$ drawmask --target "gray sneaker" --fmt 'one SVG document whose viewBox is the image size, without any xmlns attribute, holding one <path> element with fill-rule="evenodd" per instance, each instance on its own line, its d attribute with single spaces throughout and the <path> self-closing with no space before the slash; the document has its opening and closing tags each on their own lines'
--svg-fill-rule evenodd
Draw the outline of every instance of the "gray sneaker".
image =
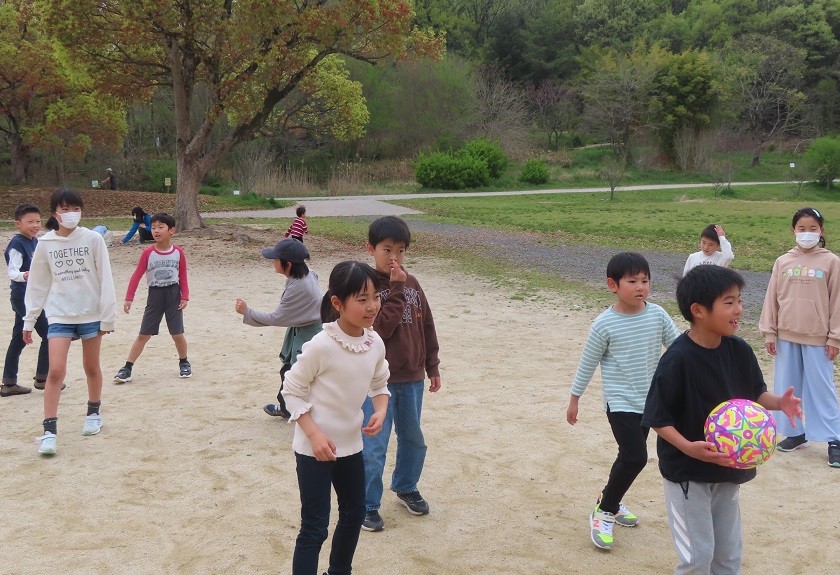
<svg viewBox="0 0 840 575">
<path fill-rule="evenodd" d="M 125 367 L 121 367 L 118 372 L 114 378 L 114 382 L 118 384 L 130 382 L 132 379 L 132 375 L 131 368 Z"/>
<path fill-rule="evenodd" d="M 366 515 L 362 525 L 363 530 L 371 532 L 378 532 L 384 530 L 384 521 L 378 511 L 379 510 L 372 510 L 370 511 L 366 511 Z"/>
<path fill-rule="evenodd" d="M 802 448 L 808 447 L 808 442 L 804 433 L 800 435 L 787 437 L 777 445 L 777 449 L 783 452 L 790 452 Z"/>
</svg>

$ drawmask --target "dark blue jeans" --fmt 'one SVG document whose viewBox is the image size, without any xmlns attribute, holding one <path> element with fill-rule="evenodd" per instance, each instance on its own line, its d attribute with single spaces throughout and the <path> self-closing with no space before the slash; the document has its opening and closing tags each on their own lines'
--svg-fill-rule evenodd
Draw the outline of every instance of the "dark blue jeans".
<svg viewBox="0 0 840 575">
<path fill-rule="evenodd" d="M 17 384 L 20 354 L 26 346 L 22 339 L 23 323 L 23 318 L 26 314 L 24 299 L 18 298 L 12 298 L 11 304 L 15 317 L 12 333 L 12 337 L 6 354 L 2 380 L 3 385 L 13 385 Z M 49 369 L 48 341 L 47 337 L 48 323 L 43 310 L 35 323 L 35 330 L 41 339 L 35 377 L 40 380 L 46 380 Z"/>
<path fill-rule="evenodd" d="M 365 498 L 364 464 L 362 452 L 332 461 L 320 462 L 314 457 L 296 453 L 297 471 L 301 503 L 301 527 L 296 543 L 293 559 L 293 575 L 317 575 L 319 554 L 323 543 L 328 535 L 331 499 L 331 485 L 337 494 L 339 517 L 333 534 L 328 575 L 351 575 L 352 563 L 365 515 Z"/>
</svg>

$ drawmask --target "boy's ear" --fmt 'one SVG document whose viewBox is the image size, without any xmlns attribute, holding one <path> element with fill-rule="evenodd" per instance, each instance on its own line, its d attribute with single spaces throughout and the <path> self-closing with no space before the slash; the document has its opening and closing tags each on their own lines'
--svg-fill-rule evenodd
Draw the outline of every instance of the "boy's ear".
<svg viewBox="0 0 840 575">
<path fill-rule="evenodd" d="M 366 242 L 366 247 L 368 252 L 371 256 L 374 255 L 375 250 L 375 246 L 369 243 L 371 242 Z"/>
<path fill-rule="evenodd" d="M 619 287 L 618 282 L 617 282 L 611 278 L 607 278 L 607 285 L 611 292 L 616 293 Z"/>
<path fill-rule="evenodd" d="M 690 309 L 692 316 L 696 319 L 704 319 L 706 314 L 708 310 L 704 306 L 699 303 L 695 303 L 691 304 Z"/>
</svg>

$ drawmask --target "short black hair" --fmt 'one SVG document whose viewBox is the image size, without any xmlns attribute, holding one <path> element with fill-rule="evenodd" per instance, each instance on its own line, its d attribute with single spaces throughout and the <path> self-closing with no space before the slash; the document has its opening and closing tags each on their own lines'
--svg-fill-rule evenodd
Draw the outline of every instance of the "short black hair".
<svg viewBox="0 0 840 575">
<path fill-rule="evenodd" d="M 40 215 L 41 213 L 39 208 L 33 204 L 29 203 L 25 203 L 20 205 L 15 209 L 14 216 L 14 221 L 19 221 L 26 215 L 32 213 L 36 213 Z"/>
<path fill-rule="evenodd" d="M 701 233 L 701 239 L 704 238 L 708 239 L 716 243 L 720 243 L 719 237 L 715 228 L 716 224 L 710 224 L 704 228 Z"/>
<path fill-rule="evenodd" d="M 642 273 L 646 274 L 650 279 L 650 268 L 648 263 L 644 256 L 636 252 L 622 252 L 613 256 L 609 261 L 607 265 L 607 278 L 619 283 L 622 278 Z"/>
<path fill-rule="evenodd" d="M 157 213 L 152 216 L 150 222 L 152 224 L 158 222 L 162 223 L 171 229 L 176 227 L 176 222 L 173 216 L 166 213 Z"/>
<path fill-rule="evenodd" d="M 300 205 L 296 210 L 296 214 L 298 218 L 299 217 L 306 213 L 306 209 L 305 206 Z"/>
<path fill-rule="evenodd" d="M 678 282 L 676 290 L 676 298 L 681 314 L 688 322 L 693 323 L 695 319 L 690 307 L 696 303 L 709 310 L 713 308 L 714 302 L 730 289 L 736 286 L 740 289 L 744 289 L 745 281 L 740 274 L 728 268 L 715 265 L 699 265 L 692 269 Z"/>
<path fill-rule="evenodd" d="M 407 249 L 410 244 L 411 236 L 409 228 L 405 221 L 398 217 L 394 216 L 385 216 L 375 220 L 369 225 L 368 242 L 374 247 L 382 241 L 389 240 L 396 242 L 403 242 Z"/>
<path fill-rule="evenodd" d="M 59 207 L 79 207 L 82 211 L 84 208 L 84 202 L 80 194 L 75 190 L 68 188 L 58 188 L 52 193 L 50 201 L 50 213 L 55 214 Z M 57 218 L 53 215 L 51 215 L 46 224 L 47 229 L 55 231 L 60 228 Z"/>
<path fill-rule="evenodd" d="M 301 279 L 305 277 L 309 274 L 309 269 L 305 262 L 289 262 L 285 260 L 279 259 L 282 268 L 287 265 L 291 265 L 289 276 L 296 279 Z"/>
</svg>

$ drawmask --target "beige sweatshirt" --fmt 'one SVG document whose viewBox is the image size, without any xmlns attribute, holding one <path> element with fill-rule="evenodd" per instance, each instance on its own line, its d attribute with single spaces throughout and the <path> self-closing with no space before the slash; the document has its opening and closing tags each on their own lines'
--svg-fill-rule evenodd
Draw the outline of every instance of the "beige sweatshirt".
<svg viewBox="0 0 840 575">
<path fill-rule="evenodd" d="M 806 345 L 840 347 L 840 258 L 825 248 L 816 247 L 806 251 L 797 246 L 778 258 L 774 264 L 759 323 L 759 330 L 764 335 L 766 343 L 774 342 L 778 339 Z"/>
</svg>

